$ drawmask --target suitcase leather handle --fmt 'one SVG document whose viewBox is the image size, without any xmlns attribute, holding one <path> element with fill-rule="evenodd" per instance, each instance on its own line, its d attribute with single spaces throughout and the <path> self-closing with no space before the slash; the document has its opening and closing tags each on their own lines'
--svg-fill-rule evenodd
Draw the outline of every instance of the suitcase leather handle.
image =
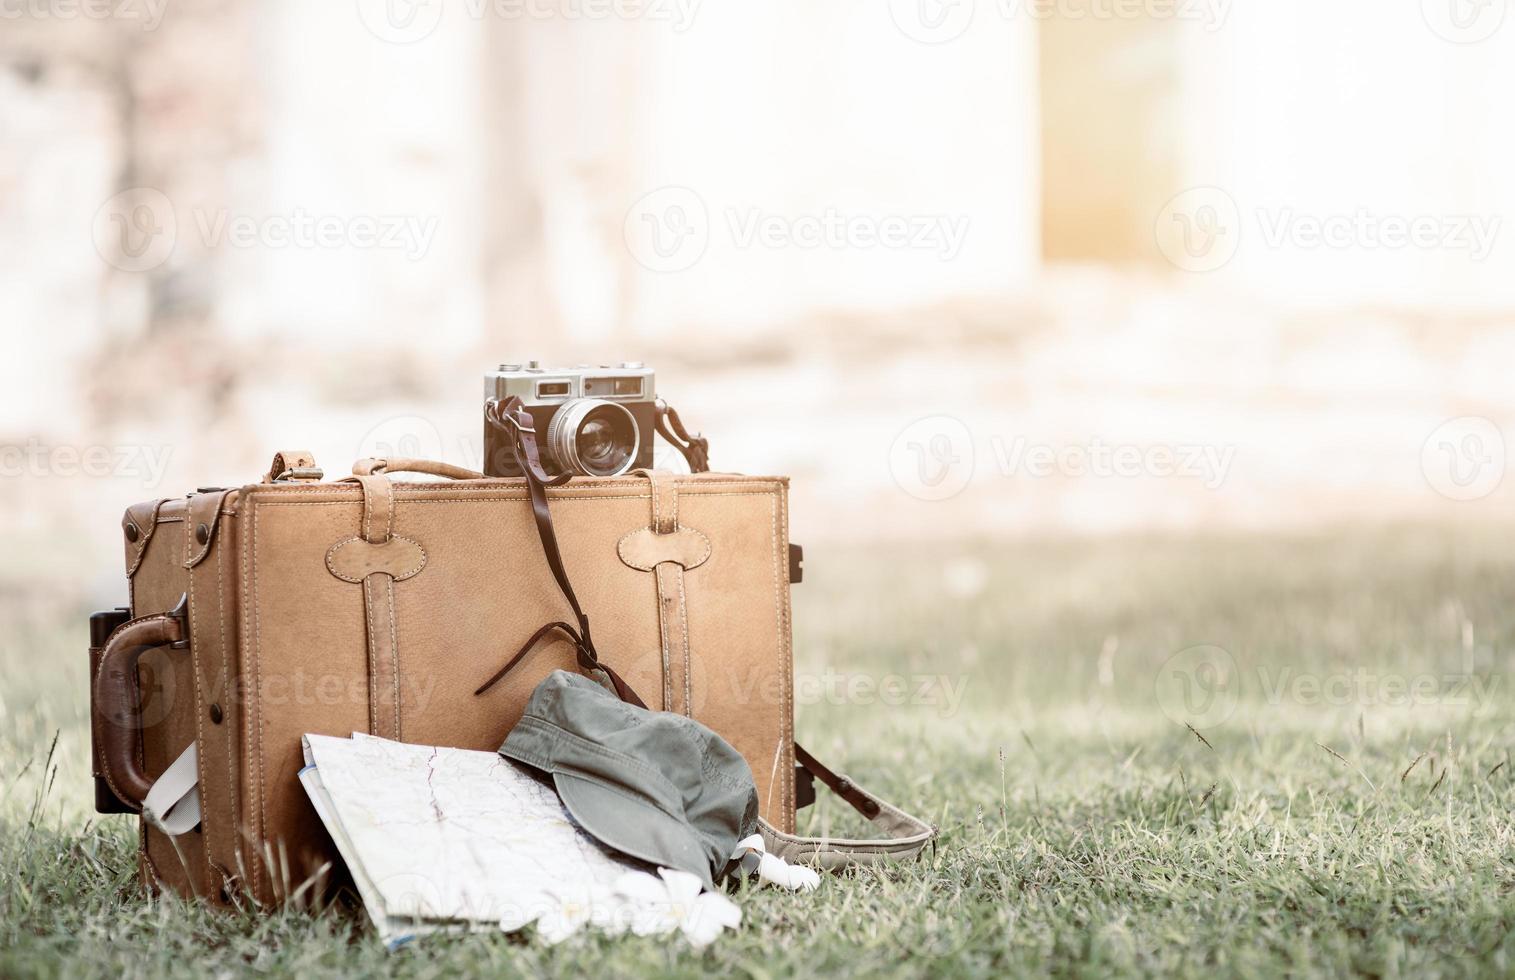
<svg viewBox="0 0 1515 980">
<path fill-rule="evenodd" d="M 163 646 L 187 647 L 187 625 L 184 612 L 185 603 L 183 599 L 174 611 L 140 617 L 122 625 L 112 632 L 101 654 L 98 671 L 93 681 L 94 719 L 97 729 L 100 761 L 107 784 L 120 800 L 134 811 L 139 811 L 154 781 L 143 772 L 139 762 L 138 741 L 142 729 L 137 667 L 140 657 L 146 650 Z"/>
<path fill-rule="evenodd" d="M 362 476 L 406 472 L 432 475 L 451 479 L 466 480 L 486 479 L 485 474 L 459 466 L 438 461 L 414 458 L 366 458 L 355 462 L 352 469 L 353 475 Z"/>
</svg>

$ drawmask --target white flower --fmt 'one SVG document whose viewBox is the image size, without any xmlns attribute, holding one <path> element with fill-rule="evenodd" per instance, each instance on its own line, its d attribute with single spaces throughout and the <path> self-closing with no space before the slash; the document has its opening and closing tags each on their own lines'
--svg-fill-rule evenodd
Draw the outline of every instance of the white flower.
<svg viewBox="0 0 1515 980">
<path fill-rule="evenodd" d="M 617 914 L 624 903 L 612 890 L 597 884 L 555 886 L 541 901 L 531 903 L 526 907 L 509 910 L 501 917 L 500 926 L 504 931 L 515 931 L 530 922 L 535 922 L 538 936 L 549 945 L 561 943 L 588 926 L 611 935 L 622 933 L 626 926 L 626 916 Z"/>
<path fill-rule="evenodd" d="M 536 918 L 537 933 L 548 945 L 555 945 L 564 941 L 588 925 L 592 917 L 592 900 L 586 890 L 581 896 L 560 896 L 557 904 Z"/>
<path fill-rule="evenodd" d="M 658 878 L 644 872 L 628 872 L 617 880 L 614 891 L 634 905 L 637 911 L 630 924 L 632 932 L 638 935 L 664 935 L 679 929 L 694 948 L 703 948 L 715 940 L 725 928 L 735 928 L 741 921 L 741 910 L 721 893 L 703 890 L 703 882 L 694 874 L 659 867 Z"/>
<path fill-rule="evenodd" d="M 813 891 L 820 885 L 820 875 L 812 869 L 798 865 L 792 865 L 776 855 L 768 854 L 761 834 L 754 834 L 739 842 L 732 859 L 740 859 L 742 870 L 746 873 L 756 872 L 761 881 L 793 891 Z"/>
</svg>

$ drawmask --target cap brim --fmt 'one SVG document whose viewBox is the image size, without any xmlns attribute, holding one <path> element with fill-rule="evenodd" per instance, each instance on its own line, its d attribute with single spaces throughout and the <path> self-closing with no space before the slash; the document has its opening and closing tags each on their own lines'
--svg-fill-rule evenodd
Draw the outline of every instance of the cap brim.
<svg viewBox="0 0 1515 980">
<path fill-rule="evenodd" d="M 687 824 L 671 816 L 651 803 L 571 772 L 555 771 L 552 776 L 559 796 L 572 817 L 585 831 L 608 847 L 654 866 L 686 871 L 699 877 L 708 889 L 714 888 L 710 864 L 699 837 Z"/>
</svg>

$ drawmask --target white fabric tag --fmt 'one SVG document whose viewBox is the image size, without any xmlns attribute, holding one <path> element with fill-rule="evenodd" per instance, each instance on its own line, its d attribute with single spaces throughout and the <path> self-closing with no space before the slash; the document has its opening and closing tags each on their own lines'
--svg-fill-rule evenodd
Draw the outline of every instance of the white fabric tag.
<svg viewBox="0 0 1515 980">
<path fill-rule="evenodd" d="M 193 741 L 153 784 L 142 804 L 143 817 L 151 824 L 170 836 L 178 836 L 191 830 L 201 822 L 201 810 L 198 789 L 198 763 L 197 746 Z"/>
</svg>

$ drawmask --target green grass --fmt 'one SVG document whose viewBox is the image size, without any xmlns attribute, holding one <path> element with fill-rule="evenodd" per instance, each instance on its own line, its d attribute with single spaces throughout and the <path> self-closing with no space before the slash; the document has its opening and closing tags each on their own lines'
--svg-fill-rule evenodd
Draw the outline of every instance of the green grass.
<svg viewBox="0 0 1515 980">
<path fill-rule="evenodd" d="M 806 582 L 795 590 L 803 741 L 817 754 L 942 827 L 938 846 L 911 866 L 832 877 L 810 898 L 743 890 L 744 927 L 702 954 L 663 941 L 583 939 L 550 950 L 528 939 L 489 935 L 431 939 L 390 955 L 351 912 L 224 915 L 141 895 L 135 885 L 132 824 L 88 813 L 81 609 L 40 586 L 13 584 L 3 596 L 9 635 L 0 662 L 0 976 L 401 975 L 513 974 L 982 975 L 1240 974 L 1483 975 L 1515 972 L 1515 708 L 1508 688 L 1515 631 L 1515 531 L 1404 528 L 1310 537 L 1037 542 L 919 551 L 809 551 Z M 811 830 L 853 828 L 850 816 L 831 804 L 808 813 Z M 907 704 L 883 704 L 874 686 L 898 676 Z M 1174 654 L 1205 643 L 1227 653 Z"/>
</svg>

